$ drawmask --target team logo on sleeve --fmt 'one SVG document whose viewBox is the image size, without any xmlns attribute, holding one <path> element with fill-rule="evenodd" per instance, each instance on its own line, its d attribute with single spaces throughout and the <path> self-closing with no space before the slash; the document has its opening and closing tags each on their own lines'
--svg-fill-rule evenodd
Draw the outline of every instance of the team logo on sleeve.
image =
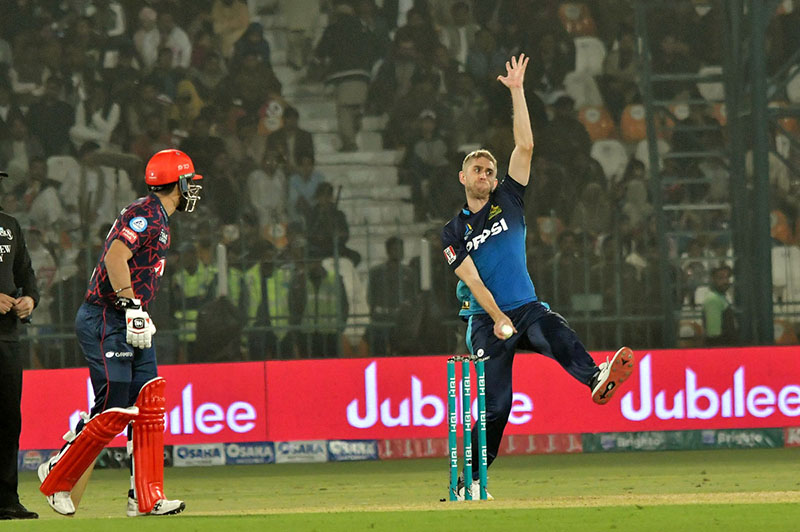
<svg viewBox="0 0 800 532">
<path fill-rule="evenodd" d="M 136 233 L 127 227 L 124 227 L 119 234 L 127 241 L 132 244 L 136 243 L 138 237 Z"/>
<path fill-rule="evenodd" d="M 444 249 L 444 255 L 449 265 L 453 264 L 456 260 L 456 254 L 454 249 L 452 245 Z"/>
<path fill-rule="evenodd" d="M 142 217 L 135 217 L 129 222 L 129 226 L 134 232 L 140 233 L 145 230 L 148 224 L 146 218 Z"/>
</svg>

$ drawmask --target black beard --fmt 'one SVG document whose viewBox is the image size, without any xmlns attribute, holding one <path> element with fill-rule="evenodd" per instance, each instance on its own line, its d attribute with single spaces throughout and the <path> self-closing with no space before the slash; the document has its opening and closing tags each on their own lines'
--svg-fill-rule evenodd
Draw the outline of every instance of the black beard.
<svg viewBox="0 0 800 532">
<path fill-rule="evenodd" d="M 175 209 L 181 212 L 185 212 L 188 205 L 188 200 L 187 202 L 186 198 L 181 195 L 178 203 Z"/>
</svg>

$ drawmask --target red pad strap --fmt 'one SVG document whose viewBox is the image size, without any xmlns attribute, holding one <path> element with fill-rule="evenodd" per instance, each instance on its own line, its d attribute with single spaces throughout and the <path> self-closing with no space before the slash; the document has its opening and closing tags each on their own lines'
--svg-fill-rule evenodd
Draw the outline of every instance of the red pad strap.
<svg viewBox="0 0 800 532">
<path fill-rule="evenodd" d="M 135 406 L 128 408 L 111 408 L 95 416 L 88 421 L 80 432 L 67 446 L 40 487 L 40 491 L 48 496 L 61 491 L 71 491 L 78 480 L 97 457 L 104 447 L 126 427 L 138 415 L 138 410 Z"/>
<path fill-rule="evenodd" d="M 164 472 L 163 467 L 164 436 L 165 424 L 164 417 L 166 410 L 165 392 L 166 380 L 160 376 L 147 382 L 140 391 L 136 403 L 139 410 L 139 414 L 133 424 L 133 446 L 134 482 L 138 501 L 139 511 L 143 513 L 149 513 L 159 499 L 165 499 L 163 487 Z"/>
</svg>

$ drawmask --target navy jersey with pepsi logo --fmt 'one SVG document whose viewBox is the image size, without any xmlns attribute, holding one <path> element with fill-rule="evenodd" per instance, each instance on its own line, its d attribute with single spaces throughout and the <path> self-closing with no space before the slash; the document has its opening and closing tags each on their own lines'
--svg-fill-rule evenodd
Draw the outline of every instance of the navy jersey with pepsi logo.
<svg viewBox="0 0 800 532">
<path fill-rule="evenodd" d="M 454 271 L 467 256 L 471 257 L 484 284 L 494 297 L 499 308 L 505 312 L 537 299 L 534 286 L 527 269 L 526 258 L 526 226 L 524 218 L 523 195 L 526 188 L 507 175 L 490 195 L 489 201 L 480 211 L 473 213 L 465 206 L 460 213 L 447 223 L 442 232 L 443 252 L 448 263 Z M 460 316 L 486 313 L 465 286 L 460 288 L 459 299 L 463 298 Z"/>
<path fill-rule="evenodd" d="M 116 219 L 106 238 L 103 251 L 91 277 L 85 299 L 88 303 L 97 303 L 113 306 L 116 296 L 108 278 L 108 274 L 104 261 L 109 248 L 115 240 L 119 240 L 131 250 L 133 256 L 128 260 L 133 291 L 145 306 L 154 298 L 164 271 L 166 257 L 170 242 L 169 218 L 160 200 L 154 193 L 137 200 L 124 209 Z"/>
</svg>

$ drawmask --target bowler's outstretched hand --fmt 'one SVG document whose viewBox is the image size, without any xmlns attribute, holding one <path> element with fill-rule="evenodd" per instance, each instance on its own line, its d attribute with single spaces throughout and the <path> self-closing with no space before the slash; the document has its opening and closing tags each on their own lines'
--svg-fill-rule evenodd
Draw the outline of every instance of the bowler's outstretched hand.
<svg viewBox="0 0 800 532">
<path fill-rule="evenodd" d="M 496 78 L 509 89 L 515 88 L 523 86 L 524 76 L 529 59 L 523 52 L 518 59 L 512 56 L 511 61 L 506 62 L 507 73 L 505 77 L 501 75 Z"/>
</svg>

